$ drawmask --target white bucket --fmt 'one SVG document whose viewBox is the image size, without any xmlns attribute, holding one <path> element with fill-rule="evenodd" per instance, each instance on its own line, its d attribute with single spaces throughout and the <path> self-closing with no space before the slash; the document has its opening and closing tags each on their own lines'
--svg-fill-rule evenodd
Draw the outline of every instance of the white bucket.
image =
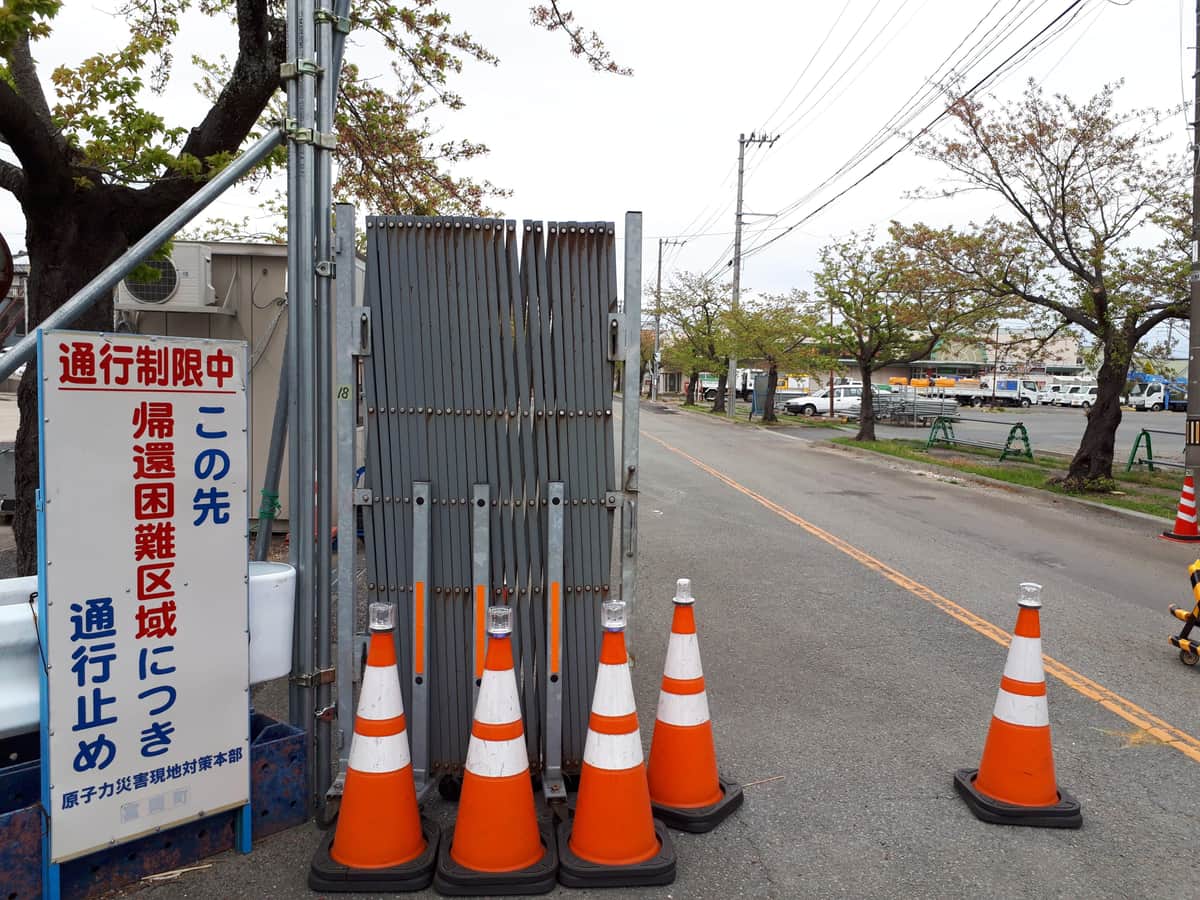
<svg viewBox="0 0 1200 900">
<path fill-rule="evenodd" d="M 39 655 L 37 635 L 33 611 L 28 603 L 29 592 L 25 591 L 24 598 L 19 602 L 11 601 L 6 592 L 0 599 L 0 739 L 36 730 L 39 722 Z M 27 579 L 0 580 L 0 585 L 7 588 L 10 581 L 26 581 Z"/>
<path fill-rule="evenodd" d="M 292 566 L 281 563 L 251 561 L 249 567 L 250 683 L 255 684 L 288 675 L 292 668 L 294 608 L 296 573 Z"/>
<path fill-rule="evenodd" d="M 0 607 L 12 604 L 23 604 L 27 606 L 31 594 L 38 590 L 38 579 L 36 575 L 16 578 L 0 579 Z"/>
</svg>

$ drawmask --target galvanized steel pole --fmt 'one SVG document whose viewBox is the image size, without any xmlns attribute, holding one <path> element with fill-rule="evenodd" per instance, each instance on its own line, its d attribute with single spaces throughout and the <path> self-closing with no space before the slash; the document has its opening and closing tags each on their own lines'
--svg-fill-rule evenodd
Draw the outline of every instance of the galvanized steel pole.
<svg viewBox="0 0 1200 900">
<path fill-rule="evenodd" d="M 67 326 L 102 297 L 108 295 L 121 279 L 244 175 L 267 158 L 278 146 L 283 135 L 281 128 L 272 127 L 269 131 L 189 198 L 56 310 L 43 320 L 37 328 L 48 330 Z M 37 338 L 35 333 L 28 333 L 7 353 L 0 357 L 0 382 L 35 356 Z"/>
<path fill-rule="evenodd" d="M 624 376 L 622 412 L 622 469 L 620 483 L 622 491 L 621 536 L 620 542 L 621 562 L 621 598 L 627 605 L 627 610 L 632 614 L 635 604 L 636 581 L 639 426 L 641 295 L 642 213 L 627 211 L 625 221 L 625 239 L 623 321 L 625 329 Z"/>
<path fill-rule="evenodd" d="M 289 165 L 289 336 L 296 351 L 290 362 L 289 441 L 290 465 L 289 472 L 291 559 L 297 571 L 294 663 L 289 705 L 292 722 L 310 734 L 314 733 L 315 683 L 323 679 L 315 665 L 315 514 L 315 390 L 314 299 L 315 99 L 316 95 L 315 8 L 313 0 L 292 0 L 290 7 L 289 49 L 294 44 L 292 110 L 290 139 L 294 149 L 295 168 Z M 308 804 L 310 811 L 318 795 L 319 761 L 309 768 Z"/>
<path fill-rule="evenodd" d="M 357 387 L 357 358 L 353 353 L 355 331 L 360 328 L 356 318 L 356 301 L 355 207 L 349 204 L 338 204 L 336 208 L 336 229 L 335 250 L 336 274 L 335 383 L 337 450 L 337 526 L 338 530 L 336 708 L 338 773 L 331 791 L 340 793 L 341 779 L 347 765 L 353 724 L 354 627 L 356 612 L 357 527 L 354 498 L 358 394 Z"/>
<path fill-rule="evenodd" d="M 1200 0 L 1196 7 L 1196 53 L 1194 77 L 1194 103 L 1192 153 L 1193 160 L 1192 183 L 1192 221 L 1191 266 L 1189 277 L 1190 305 L 1187 419 L 1185 441 L 1185 462 L 1191 475 L 1200 474 Z"/>
<path fill-rule="evenodd" d="M 331 555 L 333 478 L 332 367 L 332 289 L 334 273 L 332 254 L 332 217 L 331 202 L 333 109 L 337 80 L 334 62 L 331 0 L 318 0 L 320 14 L 316 16 L 316 42 L 319 79 L 316 95 L 314 146 L 315 157 L 314 216 L 316 247 L 315 357 L 316 516 L 316 557 L 314 569 L 316 592 L 317 670 L 325 673 L 332 668 L 332 604 L 330 586 L 332 563 Z M 316 687 L 316 792 L 318 799 L 325 796 L 333 777 L 331 760 L 332 686 L 323 676 Z"/>
</svg>

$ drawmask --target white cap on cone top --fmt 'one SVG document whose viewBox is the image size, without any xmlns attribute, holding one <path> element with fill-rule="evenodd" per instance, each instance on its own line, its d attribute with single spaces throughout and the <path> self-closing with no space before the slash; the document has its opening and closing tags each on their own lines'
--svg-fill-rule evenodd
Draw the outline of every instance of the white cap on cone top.
<svg viewBox="0 0 1200 900">
<path fill-rule="evenodd" d="M 611 600 L 602 604 L 602 626 L 607 631 L 622 631 L 626 626 L 626 604 L 619 600 Z"/>
<path fill-rule="evenodd" d="M 500 637 L 508 636 L 513 631 L 512 620 L 512 611 L 511 607 L 499 605 L 488 606 L 487 615 L 487 630 L 490 635 Z"/>
<path fill-rule="evenodd" d="M 369 630 L 375 632 L 394 630 L 396 624 L 396 609 L 393 604 L 383 603 L 370 603 L 369 608 Z"/>
<path fill-rule="evenodd" d="M 1041 608 L 1042 604 L 1041 599 L 1042 585 L 1031 582 L 1026 582 L 1019 585 L 1020 592 L 1018 602 L 1020 607 L 1033 608 Z"/>
<path fill-rule="evenodd" d="M 675 604 L 693 604 L 695 601 L 691 589 L 691 582 L 689 578 L 681 578 L 677 580 L 677 585 L 674 600 Z"/>
</svg>

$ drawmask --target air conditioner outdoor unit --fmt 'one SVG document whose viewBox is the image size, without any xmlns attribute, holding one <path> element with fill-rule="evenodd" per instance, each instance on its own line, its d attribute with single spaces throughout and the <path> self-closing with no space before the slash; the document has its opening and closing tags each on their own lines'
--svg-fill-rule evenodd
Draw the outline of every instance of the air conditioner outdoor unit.
<svg viewBox="0 0 1200 900">
<path fill-rule="evenodd" d="M 173 247 L 170 260 L 147 260 L 143 265 L 157 271 L 158 278 L 137 278 L 129 275 L 118 284 L 115 309 L 129 311 L 191 312 L 223 313 L 211 281 L 211 251 L 204 243 L 177 242 Z"/>
</svg>

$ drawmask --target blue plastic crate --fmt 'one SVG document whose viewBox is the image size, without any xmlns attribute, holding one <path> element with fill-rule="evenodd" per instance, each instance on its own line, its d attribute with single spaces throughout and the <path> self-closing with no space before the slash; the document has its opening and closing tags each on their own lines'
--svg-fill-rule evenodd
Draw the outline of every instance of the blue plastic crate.
<svg viewBox="0 0 1200 900">
<path fill-rule="evenodd" d="M 201 859 L 234 847 L 234 811 L 228 811 L 73 860 L 60 866 L 61 888 L 63 898 L 83 898 L 107 892 L 155 873 L 190 865 Z M 0 900 L 35 900 L 41 896 L 41 841 L 40 774 L 36 735 L 14 739 L 0 747 Z M 307 776 L 307 747 L 304 731 L 257 713 L 251 719 L 251 800 L 254 840 L 304 823 Z"/>
</svg>

